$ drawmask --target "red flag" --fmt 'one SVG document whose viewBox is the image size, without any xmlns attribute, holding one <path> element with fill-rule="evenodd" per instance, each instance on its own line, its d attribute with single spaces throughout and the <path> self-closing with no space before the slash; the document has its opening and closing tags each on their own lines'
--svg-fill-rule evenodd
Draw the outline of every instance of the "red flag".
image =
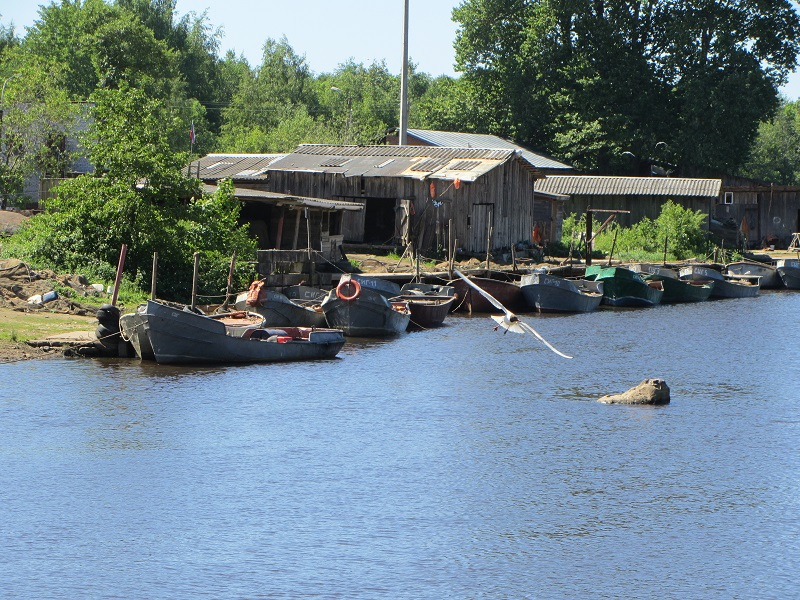
<svg viewBox="0 0 800 600">
<path fill-rule="evenodd" d="M 190 130 L 189 134 L 190 136 L 190 140 L 191 144 L 194 144 L 196 140 L 194 122 L 192 121 Z"/>
</svg>

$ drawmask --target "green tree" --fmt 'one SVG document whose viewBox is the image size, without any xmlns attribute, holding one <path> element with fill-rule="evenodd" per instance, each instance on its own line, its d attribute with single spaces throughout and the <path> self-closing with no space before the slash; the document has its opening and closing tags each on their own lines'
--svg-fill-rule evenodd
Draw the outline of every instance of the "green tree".
<svg viewBox="0 0 800 600">
<path fill-rule="evenodd" d="M 5 209 L 9 199 L 20 198 L 25 178 L 37 172 L 42 176 L 63 177 L 72 157 L 67 149 L 66 140 L 74 131 L 78 106 L 69 102 L 66 94 L 60 86 L 59 73 L 25 66 L 22 70 L 7 76 L 3 75 L 3 104 L 0 108 L 0 209 Z"/>
<path fill-rule="evenodd" d="M 224 291 L 227 275 L 227 261 L 233 251 L 242 259 L 254 256 L 255 242 L 249 238 L 246 228 L 237 223 L 240 208 L 230 185 L 223 185 L 214 195 L 203 197 L 198 180 L 189 178 L 184 169 L 188 154 L 172 152 L 168 140 L 170 127 L 182 127 L 182 123 L 163 102 L 150 98 L 141 90 L 130 88 L 123 84 L 119 90 L 100 90 L 91 97 L 95 106 L 89 135 L 92 140 L 90 158 L 96 168 L 94 173 L 69 180 L 59 186 L 57 198 L 49 204 L 47 212 L 31 219 L 28 226 L 13 236 L 3 248 L 3 254 L 26 259 L 36 265 L 64 271 L 83 271 L 104 276 L 113 272 L 121 244 L 128 244 L 126 271 L 131 279 L 140 283 L 149 281 L 153 252 L 159 252 L 159 289 L 166 298 L 185 299 L 191 286 L 193 252 L 202 252 L 206 266 L 205 293 Z M 245 285 L 252 275 L 246 264 L 240 267 L 238 285 Z"/>
<path fill-rule="evenodd" d="M 763 121 L 759 126 L 758 133 L 749 158 L 741 171 L 741 175 L 766 182 L 782 185 L 797 185 L 800 181 L 800 102 L 788 102 L 784 101 L 771 120 Z"/>
<path fill-rule="evenodd" d="M 665 2 L 631 3 L 624 1 L 465 0 L 453 13 L 460 26 L 456 44 L 457 67 L 464 72 L 465 87 L 479 115 L 477 125 L 481 130 L 509 136 L 523 144 L 545 148 L 585 168 L 614 172 L 624 165 L 623 151 L 631 152 L 641 160 L 650 159 L 657 144 L 665 155 L 657 157 L 679 165 L 684 174 L 733 171 L 745 161 L 759 122 L 772 113 L 776 104 L 777 88 L 796 65 L 800 20 L 788 0 L 728 3 Z"/>
</svg>

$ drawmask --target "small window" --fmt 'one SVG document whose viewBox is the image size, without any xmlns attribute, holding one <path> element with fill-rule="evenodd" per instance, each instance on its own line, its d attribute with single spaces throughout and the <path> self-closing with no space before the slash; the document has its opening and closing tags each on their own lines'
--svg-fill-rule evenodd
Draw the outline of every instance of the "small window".
<svg viewBox="0 0 800 600">
<path fill-rule="evenodd" d="M 724 204 L 729 205 L 733 204 L 733 192 L 725 192 L 724 195 Z"/>
</svg>

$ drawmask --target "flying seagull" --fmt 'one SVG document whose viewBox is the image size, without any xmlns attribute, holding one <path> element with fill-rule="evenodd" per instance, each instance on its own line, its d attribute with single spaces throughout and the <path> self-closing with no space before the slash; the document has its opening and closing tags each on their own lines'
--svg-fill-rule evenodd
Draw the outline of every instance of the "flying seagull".
<svg viewBox="0 0 800 600">
<path fill-rule="evenodd" d="M 504 305 L 457 270 L 452 271 L 489 301 L 494 306 L 504 315 L 491 315 L 491 318 L 507 331 L 511 331 L 515 333 L 523 333 L 527 332 L 533 335 L 546 346 L 555 353 L 565 358 L 570 359 L 574 357 L 565 354 L 558 350 L 546 340 L 532 327 L 523 321 L 516 315 L 507 309 Z"/>
</svg>

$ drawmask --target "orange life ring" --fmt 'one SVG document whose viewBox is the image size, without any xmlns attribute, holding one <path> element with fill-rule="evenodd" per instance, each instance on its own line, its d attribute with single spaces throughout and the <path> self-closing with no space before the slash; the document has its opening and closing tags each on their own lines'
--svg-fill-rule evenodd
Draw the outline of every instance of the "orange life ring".
<svg viewBox="0 0 800 600">
<path fill-rule="evenodd" d="M 353 301 L 359 297 L 361 290 L 361 285 L 356 279 L 342 279 L 339 283 L 336 289 L 336 293 L 338 298 L 343 301 Z M 352 284 L 354 290 L 352 294 L 348 295 L 343 291 L 343 287 Z"/>
</svg>

